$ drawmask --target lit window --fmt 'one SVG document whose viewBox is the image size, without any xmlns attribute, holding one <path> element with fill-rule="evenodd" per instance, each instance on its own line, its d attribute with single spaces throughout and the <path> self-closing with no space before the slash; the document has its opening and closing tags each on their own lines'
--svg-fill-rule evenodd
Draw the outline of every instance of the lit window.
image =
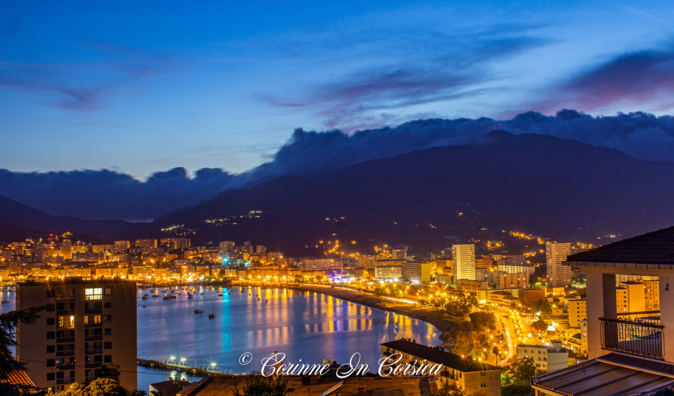
<svg viewBox="0 0 674 396">
<path fill-rule="evenodd" d="M 102 288 L 88 288 L 86 289 L 85 290 L 85 299 L 88 300 L 102 300 L 103 290 Z"/>
</svg>

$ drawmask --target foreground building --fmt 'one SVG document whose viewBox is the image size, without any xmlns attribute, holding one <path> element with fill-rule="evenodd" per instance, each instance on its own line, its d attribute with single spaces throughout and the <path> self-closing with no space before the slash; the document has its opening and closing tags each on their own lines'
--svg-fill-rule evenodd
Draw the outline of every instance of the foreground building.
<svg viewBox="0 0 674 396">
<path fill-rule="evenodd" d="M 96 378 L 96 370 L 105 365 L 120 370 L 120 384 L 129 389 L 136 389 L 137 384 L 136 367 L 137 352 L 136 321 L 136 283 L 123 281 L 89 281 L 73 278 L 63 281 L 37 283 L 33 282 L 19 283 L 17 289 L 16 309 L 47 306 L 47 310 L 40 313 L 39 318 L 34 324 L 19 324 L 16 333 L 17 345 L 16 350 L 17 360 L 25 362 L 28 375 L 38 387 L 55 391 L 66 389 L 72 382 L 87 383 Z"/>
<path fill-rule="evenodd" d="M 501 368 L 455 355 L 437 347 L 430 347 L 420 344 L 408 339 L 400 339 L 381 344 L 383 358 L 398 353 L 403 356 L 398 364 L 442 364 L 443 368 L 440 375 L 435 378 L 439 386 L 446 385 L 455 386 L 466 395 L 495 396 L 501 395 Z"/>
<path fill-rule="evenodd" d="M 616 291 L 617 275 L 630 275 L 656 277 L 659 281 L 659 301 L 661 307 L 674 307 L 674 284 L 670 285 L 670 280 L 674 281 L 674 226 L 570 256 L 564 265 L 582 268 L 587 278 L 587 319 L 588 361 L 564 369 L 534 377 L 531 382 L 538 395 L 552 395 L 589 394 L 602 395 L 617 394 L 644 395 L 674 388 L 674 309 L 665 309 L 658 312 L 618 312 L 618 304 Z"/>
<path fill-rule="evenodd" d="M 527 357 L 533 358 L 538 373 L 544 373 L 554 371 L 568 367 L 568 351 L 560 345 L 546 346 L 548 345 L 532 345 L 522 344 L 517 346 L 517 360 Z"/>
</svg>

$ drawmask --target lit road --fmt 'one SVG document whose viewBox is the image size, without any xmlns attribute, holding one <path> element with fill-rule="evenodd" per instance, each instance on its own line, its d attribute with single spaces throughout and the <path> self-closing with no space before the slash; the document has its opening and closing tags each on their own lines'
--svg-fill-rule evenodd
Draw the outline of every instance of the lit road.
<svg viewBox="0 0 674 396">
<path fill-rule="evenodd" d="M 507 345 L 508 343 L 508 353 L 504 359 L 500 362 L 497 364 L 500 366 L 505 365 L 507 361 L 513 357 L 514 353 L 514 346 L 512 342 L 510 331 L 510 327 L 506 326 L 504 322 L 502 322 L 505 330 Z"/>
</svg>

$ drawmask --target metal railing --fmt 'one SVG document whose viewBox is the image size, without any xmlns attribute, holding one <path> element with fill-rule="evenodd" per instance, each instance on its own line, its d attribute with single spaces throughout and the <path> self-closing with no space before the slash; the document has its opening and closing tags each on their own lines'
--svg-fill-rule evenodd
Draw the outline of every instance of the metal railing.
<svg viewBox="0 0 674 396">
<path fill-rule="evenodd" d="M 601 344 L 603 349 L 608 350 L 627 353 L 635 355 L 658 359 L 664 359 L 664 345 L 663 332 L 664 326 L 657 324 L 645 323 L 637 321 L 607 318 L 600 318 L 600 324 Z"/>
<path fill-rule="evenodd" d="M 657 325 L 661 325 L 660 315 L 660 311 L 641 311 L 639 312 L 626 312 L 617 314 L 618 319 L 637 322 Z"/>
</svg>

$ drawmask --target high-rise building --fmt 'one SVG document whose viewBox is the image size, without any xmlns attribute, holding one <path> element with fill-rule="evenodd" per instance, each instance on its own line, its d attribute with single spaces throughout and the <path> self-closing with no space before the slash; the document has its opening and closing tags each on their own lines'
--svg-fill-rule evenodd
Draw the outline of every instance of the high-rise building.
<svg viewBox="0 0 674 396">
<path fill-rule="evenodd" d="M 64 259 L 71 259 L 72 257 L 72 241 L 68 239 L 64 239 L 63 241 L 62 239 L 61 249 L 61 253 Z"/>
<path fill-rule="evenodd" d="M 431 262 L 404 261 L 401 266 L 402 279 L 408 282 L 413 282 L 418 284 L 425 283 L 429 283 L 431 275 Z"/>
<path fill-rule="evenodd" d="M 156 248 L 158 247 L 158 243 L 157 239 L 139 239 L 134 242 L 134 246 L 139 248 L 148 249 Z"/>
<path fill-rule="evenodd" d="M 474 244 L 464 244 L 460 245 L 452 245 L 452 261 L 454 269 L 454 277 L 455 281 L 464 279 L 467 280 L 476 280 L 475 255 L 475 248 Z"/>
<path fill-rule="evenodd" d="M 224 257 L 231 257 L 231 256 L 235 251 L 235 242 L 233 241 L 223 241 L 219 243 L 220 251 L 221 255 Z"/>
<path fill-rule="evenodd" d="M 587 300 L 579 298 L 577 299 L 573 299 L 568 301 L 569 322 L 569 327 L 574 328 L 580 328 L 582 321 L 587 319 Z"/>
<path fill-rule="evenodd" d="M 659 279 L 652 277 L 645 277 L 642 281 L 644 285 L 645 291 L 645 311 L 656 311 L 660 310 Z"/>
<path fill-rule="evenodd" d="M 47 311 L 42 311 L 34 324 L 18 324 L 16 332 L 17 345 L 16 350 L 17 361 L 26 362 L 26 369 L 34 383 L 39 387 L 56 391 L 66 389 L 71 382 L 86 383 L 96 378 L 97 370 L 104 365 L 120 370 L 120 384 L 126 388 L 137 389 L 136 363 L 137 355 L 136 318 L 136 288 L 133 282 L 114 280 L 84 281 L 80 279 L 72 278 L 53 283 L 48 282 L 40 283 L 33 282 L 19 283 L 17 288 L 16 309 L 47 306 Z"/>
<path fill-rule="evenodd" d="M 127 252 L 127 251 L 130 247 L 130 241 L 126 240 L 122 241 L 114 241 L 114 244 L 113 253 L 118 254 L 123 254 Z"/>
<path fill-rule="evenodd" d="M 405 260 L 407 257 L 407 248 L 396 248 L 391 251 L 391 258 L 395 260 Z"/>
<path fill-rule="evenodd" d="M 571 267 L 561 264 L 566 260 L 571 248 L 571 243 L 546 243 L 546 260 L 548 285 L 554 287 L 561 287 L 570 285 L 571 281 Z"/>
<path fill-rule="evenodd" d="M 645 311 L 645 288 L 643 283 L 632 281 L 620 283 L 616 290 L 616 297 L 617 311 L 618 313 L 631 312 L 641 312 Z"/>
</svg>

